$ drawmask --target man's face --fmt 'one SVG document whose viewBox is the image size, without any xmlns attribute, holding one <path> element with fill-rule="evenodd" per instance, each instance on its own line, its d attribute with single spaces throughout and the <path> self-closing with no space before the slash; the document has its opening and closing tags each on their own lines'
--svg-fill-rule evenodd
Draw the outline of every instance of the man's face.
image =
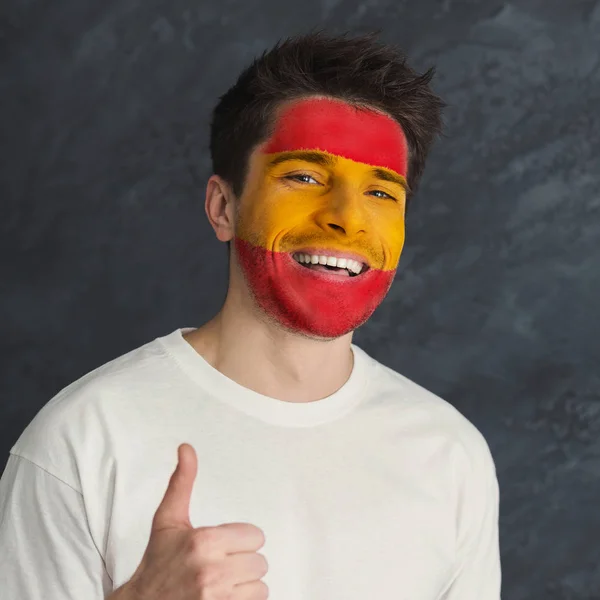
<svg viewBox="0 0 600 600">
<path fill-rule="evenodd" d="M 240 198 L 234 244 L 246 281 L 259 306 L 273 319 L 288 329 L 311 337 L 336 338 L 355 329 L 366 321 L 385 297 L 392 283 L 404 243 L 404 223 L 408 150 L 405 137 L 397 122 L 379 112 L 359 110 L 341 101 L 322 98 L 296 100 L 284 106 L 278 113 L 273 135 L 251 154 L 244 192 Z M 351 255 L 356 261 L 340 265 L 362 270 L 356 275 L 343 268 L 328 268 L 322 264 L 325 260 L 310 257 L 340 257 Z"/>
</svg>

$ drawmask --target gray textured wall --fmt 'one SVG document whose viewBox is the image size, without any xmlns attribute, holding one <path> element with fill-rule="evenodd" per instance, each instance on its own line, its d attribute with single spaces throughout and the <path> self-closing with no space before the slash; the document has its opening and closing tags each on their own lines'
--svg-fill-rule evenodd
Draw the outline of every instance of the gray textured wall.
<svg viewBox="0 0 600 600">
<path fill-rule="evenodd" d="M 0 466 L 25 425 L 54 393 L 94 367 L 179 326 L 198 326 L 217 311 L 226 291 L 226 249 L 215 240 L 204 214 L 204 184 L 210 173 L 207 145 L 209 109 L 249 59 L 282 37 L 318 25 L 360 32 L 383 27 L 383 38 L 403 46 L 419 69 L 437 64 L 436 90 L 448 101 L 447 135 L 435 149 L 407 219 L 407 242 L 395 283 L 387 299 L 354 339 L 376 358 L 450 401 L 486 435 L 496 460 L 501 488 L 501 534 L 504 600 L 600 599 L 600 428 L 599 321 L 595 308 L 600 290 L 600 2 L 595 0 L 470 0 L 307 0 L 291 2 L 111 0 L 4 0 L 0 9 L 1 209 Z"/>
</svg>

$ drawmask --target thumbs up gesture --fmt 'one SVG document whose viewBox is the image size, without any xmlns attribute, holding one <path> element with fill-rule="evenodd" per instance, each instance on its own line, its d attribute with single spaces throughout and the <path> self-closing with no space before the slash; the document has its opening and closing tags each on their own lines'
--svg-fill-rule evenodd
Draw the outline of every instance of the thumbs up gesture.
<svg viewBox="0 0 600 600">
<path fill-rule="evenodd" d="M 127 589 L 127 597 L 138 600 L 267 600 L 269 589 L 261 580 L 268 571 L 268 565 L 264 556 L 256 552 L 265 544 L 264 532 L 254 525 L 243 523 L 229 523 L 211 527 L 194 528 L 190 522 L 189 513 L 191 495 L 197 472 L 197 457 L 194 448 L 188 444 L 181 444 L 178 448 L 178 464 L 170 479 L 166 492 L 154 515 L 148 544 L 141 561 L 132 578 L 122 587 Z"/>
</svg>

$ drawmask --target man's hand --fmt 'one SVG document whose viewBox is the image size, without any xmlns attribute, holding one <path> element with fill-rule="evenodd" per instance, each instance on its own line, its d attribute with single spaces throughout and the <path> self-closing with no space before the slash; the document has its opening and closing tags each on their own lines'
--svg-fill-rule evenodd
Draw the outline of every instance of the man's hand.
<svg viewBox="0 0 600 600">
<path fill-rule="evenodd" d="M 265 544 L 264 531 L 248 523 L 230 523 L 212 527 L 193 528 L 189 516 L 190 499 L 197 472 L 197 458 L 194 448 L 188 444 L 181 444 L 178 448 L 178 464 L 170 480 L 165 495 L 154 516 L 149 541 L 141 562 L 130 580 L 110 596 L 110 600 L 238 600 L 267 600 L 269 588 L 260 580 L 269 571 L 265 557 L 257 552 Z"/>
</svg>

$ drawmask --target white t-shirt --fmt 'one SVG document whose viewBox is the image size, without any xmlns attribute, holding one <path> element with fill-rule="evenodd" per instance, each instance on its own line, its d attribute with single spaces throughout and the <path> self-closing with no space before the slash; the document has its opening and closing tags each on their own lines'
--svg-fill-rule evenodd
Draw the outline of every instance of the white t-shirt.
<svg viewBox="0 0 600 600">
<path fill-rule="evenodd" d="M 353 344 L 354 366 L 349 380 L 332 396 L 310 403 L 283 402 L 244 388 L 209 365 L 181 336 L 192 328 L 183 328 L 150 342 L 94 370 L 62 390 L 41 409 L 12 448 L 0 484 L 0 600 L 101 600 L 130 579 L 147 546 L 152 519 L 177 463 L 177 447 L 185 441 L 195 447 L 199 466 L 191 499 L 190 518 L 194 528 L 243 521 L 263 529 L 267 543 L 260 549 L 270 568 L 263 580 L 269 587 L 271 600 L 499 600 L 501 580 L 498 528 L 499 493 L 494 462 L 483 435 L 450 404 L 378 362 Z"/>
</svg>

